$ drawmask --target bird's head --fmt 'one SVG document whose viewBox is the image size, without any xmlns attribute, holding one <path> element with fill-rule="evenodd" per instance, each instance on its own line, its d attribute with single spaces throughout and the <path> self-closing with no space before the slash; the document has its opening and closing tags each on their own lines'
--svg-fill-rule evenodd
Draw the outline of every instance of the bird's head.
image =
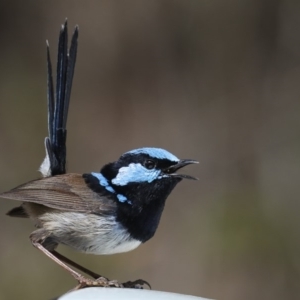
<svg viewBox="0 0 300 300">
<path fill-rule="evenodd" d="M 119 199 L 120 202 L 127 202 L 132 205 L 140 203 L 148 203 L 158 198 L 166 199 L 166 198 L 174 187 L 179 182 L 184 178 L 189 179 L 197 179 L 191 176 L 177 173 L 178 170 L 187 165 L 197 163 L 197 161 L 188 159 L 181 160 L 166 150 L 158 148 L 139 148 L 125 153 L 115 162 L 107 164 L 102 168 L 101 173 L 107 181 L 109 186 L 113 188 L 117 194 L 120 194 Z"/>
<path fill-rule="evenodd" d="M 198 163 L 196 160 L 186 159 L 181 160 L 166 150 L 158 148 L 139 148 L 125 153 L 116 161 L 108 164 L 103 167 L 100 172 L 91 174 L 97 180 L 98 184 L 111 194 L 118 204 L 119 208 L 118 214 L 121 219 L 125 218 L 125 221 L 131 222 L 126 226 L 131 226 L 132 221 L 135 217 L 143 223 L 135 226 L 146 226 L 145 230 L 150 228 L 148 235 L 149 237 L 154 234 L 160 218 L 166 199 L 176 185 L 183 179 L 197 179 L 197 178 L 179 173 L 177 171 L 187 165 Z"/>
</svg>

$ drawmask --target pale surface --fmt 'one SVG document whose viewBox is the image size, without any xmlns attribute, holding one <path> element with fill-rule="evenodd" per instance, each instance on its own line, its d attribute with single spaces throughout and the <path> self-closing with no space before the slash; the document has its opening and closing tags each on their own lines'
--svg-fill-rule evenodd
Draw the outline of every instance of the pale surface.
<svg viewBox="0 0 300 300">
<path fill-rule="evenodd" d="M 95 287 L 93 288 L 89 288 L 76 291 L 66 294 L 59 298 L 58 300 L 93 300 L 97 299 L 114 300 L 141 300 L 139 299 L 148 300 L 210 300 L 205 298 L 187 295 L 157 291 L 149 290 L 128 289 L 110 288 L 99 288 Z"/>
</svg>

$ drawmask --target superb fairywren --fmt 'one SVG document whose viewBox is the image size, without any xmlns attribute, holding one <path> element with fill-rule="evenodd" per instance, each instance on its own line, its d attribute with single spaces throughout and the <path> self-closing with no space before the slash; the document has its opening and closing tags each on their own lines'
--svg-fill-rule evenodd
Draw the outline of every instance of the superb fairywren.
<svg viewBox="0 0 300 300">
<path fill-rule="evenodd" d="M 9 217 L 30 217 L 37 228 L 30 236 L 32 244 L 72 274 L 79 283 L 78 288 L 91 285 L 110 286 L 132 286 L 145 283 L 142 279 L 131 283 L 120 284 L 115 281 L 111 281 L 81 266 L 58 253 L 54 250 L 60 243 L 82 252 L 96 254 L 111 254 L 129 251 L 137 247 L 152 237 L 157 229 L 166 199 L 175 186 L 184 178 L 191 179 L 197 179 L 191 176 L 175 173 L 180 169 L 189 164 L 198 163 L 194 160 L 181 160 L 169 152 L 159 148 L 141 148 L 124 153 L 117 161 L 105 165 L 99 173 L 95 172 L 84 174 L 66 174 L 65 166 L 66 162 L 66 126 L 68 109 L 77 51 L 78 28 L 76 27 L 73 35 L 69 52 L 67 45 L 67 21 L 62 27 L 59 38 L 57 72 L 56 95 L 54 95 L 52 72 L 49 49 L 47 44 L 48 81 L 48 121 L 49 137 L 45 138 L 46 157 L 40 168 L 43 178 L 29 182 L 0 195 L 5 198 L 22 201 L 21 206 L 15 208 L 8 212 Z M 68 265 L 70 265 L 90 275 L 97 280 L 92 280 L 84 277 Z"/>
</svg>

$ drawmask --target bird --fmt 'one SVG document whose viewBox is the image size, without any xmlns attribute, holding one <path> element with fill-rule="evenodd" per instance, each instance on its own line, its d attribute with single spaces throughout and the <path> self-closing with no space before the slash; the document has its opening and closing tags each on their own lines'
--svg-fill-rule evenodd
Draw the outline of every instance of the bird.
<svg viewBox="0 0 300 300">
<path fill-rule="evenodd" d="M 130 251 L 152 238 L 156 231 L 168 196 L 179 182 L 183 179 L 198 179 L 189 175 L 178 173 L 181 168 L 199 162 L 192 159 L 180 159 L 165 149 L 152 147 L 143 147 L 125 152 L 116 160 L 106 164 L 97 172 L 78 174 L 66 172 L 66 155 L 67 119 L 78 44 L 78 26 L 76 26 L 68 50 L 68 27 L 67 20 L 61 27 L 59 38 L 55 94 L 49 44 L 47 40 L 47 61 L 48 135 L 45 139 L 46 156 L 39 169 L 43 177 L 39 179 L 28 182 L 6 192 L 1 193 L 0 197 L 8 199 L 20 201 L 22 204 L 10 210 L 7 215 L 13 217 L 31 218 L 36 228 L 30 235 L 30 240 L 33 245 L 71 274 L 77 281 L 76 289 L 90 286 L 121 287 L 137 287 L 148 283 L 142 279 L 120 283 L 115 280 L 111 280 L 87 269 L 57 252 L 56 247 L 61 244 L 68 246 L 77 251 L 89 254 L 106 255 Z M 88 278 L 75 270 L 76 269 L 92 277 Z"/>
</svg>

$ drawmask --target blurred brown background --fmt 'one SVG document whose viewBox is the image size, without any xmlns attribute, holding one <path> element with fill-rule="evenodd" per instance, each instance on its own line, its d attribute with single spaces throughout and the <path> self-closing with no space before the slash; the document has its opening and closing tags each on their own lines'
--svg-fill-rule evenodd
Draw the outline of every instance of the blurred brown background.
<svg viewBox="0 0 300 300">
<path fill-rule="evenodd" d="M 155 289 L 189 294 L 218 299 L 300 299 L 300 220 L 299 216 L 300 138 L 300 1 L 271 0 L 119 1 L 0 1 L 0 7 L 0 192 L 39 177 L 37 170 L 44 156 L 43 140 L 47 133 L 46 118 L 46 75 L 45 40 L 49 39 L 53 64 L 55 60 L 59 27 L 68 16 L 70 30 L 78 23 L 80 30 L 78 58 L 74 81 L 68 125 L 68 171 L 81 173 L 99 170 L 104 163 L 115 160 L 125 151 L 142 146 L 153 146 L 166 148 L 181 158 L 194 158 L 200 160 L 200 165 L 188 168 L 188 173 L 200 177 L 198 182 L 183 181 L 170 196 L 159 228 L 154 238 L 133 252 L 111 256 L 96 256 L 80 254 L 61 247 L 62 252 L 82 264 L 112 279 L 127 280 L 141 278 L 148 280 Z M 63 270 L 31 246 L 28 237 L 34 226 L 27 220 L 7 218 L 4 213 L 17 204 L 1 198 L 0 207 L 1 242 L 0 247 L 0 299 L 47 299 L 65 292 L 75 285 L 75 281 Z"/>
</svg>

